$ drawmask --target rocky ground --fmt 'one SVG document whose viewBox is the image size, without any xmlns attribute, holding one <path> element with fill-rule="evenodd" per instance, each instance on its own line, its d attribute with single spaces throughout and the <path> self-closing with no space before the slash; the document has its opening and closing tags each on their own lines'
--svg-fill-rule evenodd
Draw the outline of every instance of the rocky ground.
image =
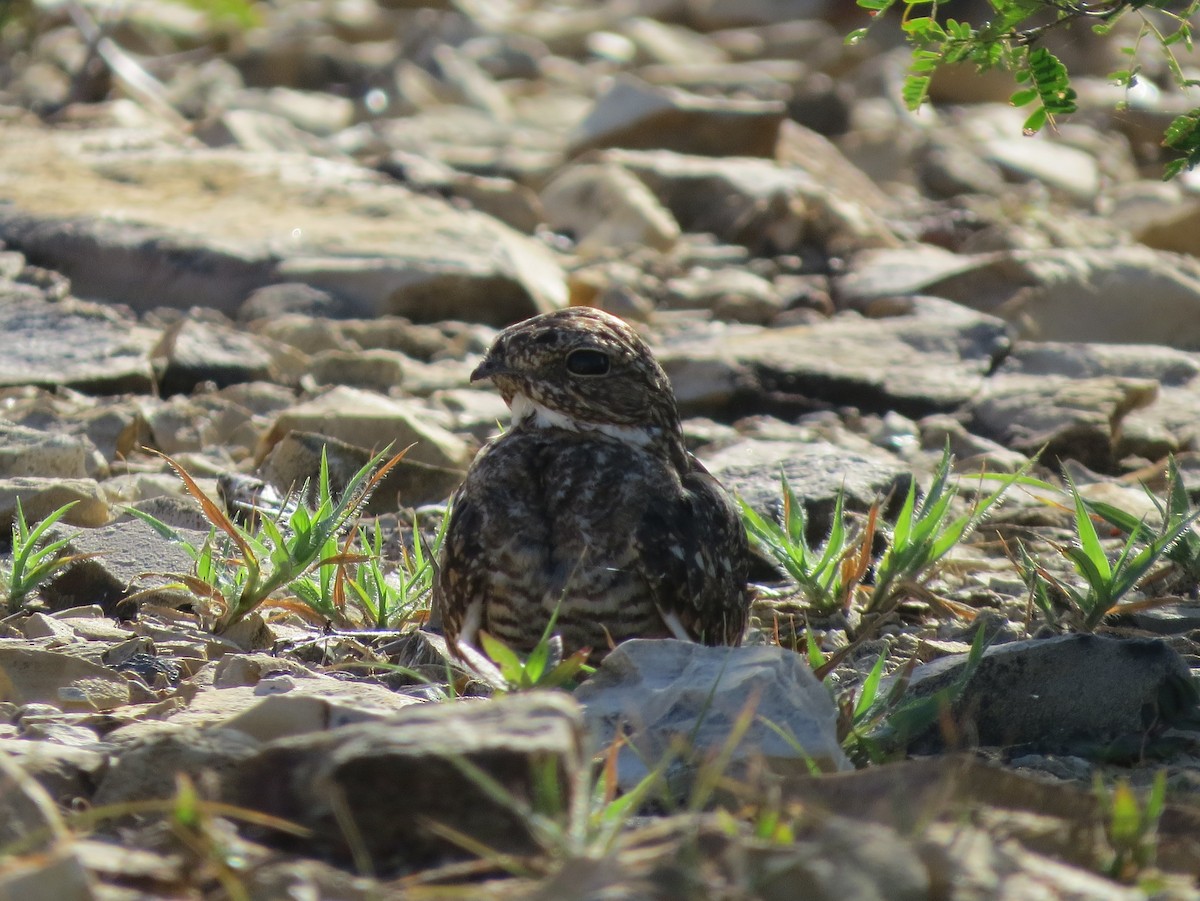
<svg viewBox="0 0 1200 901">
<path fill-rule="evenodd" d="M 1164 562 L 1125 601 L 1151 601 L 1083 632 L 1057 596 L 1042 610 L 1011 559 L 1023 545 L 1048 577 L 1083 585 L 1060 551 L 1079 542 L 1064 472 L 1084 496 L 1154 520 L 1173 454 L 1185 484 L 1200 489 L 1200 180 L 1159 181 L 1161 130 L 1185 105 L 1152 56 L 1128 108 L 1105 79 L 1133 34 L 1063 39 L 1082 111 L 1035 138 L 1023 138 L 1006 79 L 955 72 L 934 81 L 933 107 L 913 116 L 898 101 L 906 55 L 885 23 L 854 48 L 841 35 L 862 24 L 851 3 L 816 0 L 653 0 L 568 4 L 315 0 L 258 4 L 254 23 L 217 18 L 184 3 L 9 4 L 0 34 L 0 520 L 36 522 L 73 503 L 47 534 L 70 556 L 0 619 L 0 898 L 791 898 L 1200 898 L 1199 603 L 1188 567 Z M 755 510 L 777 517 L 782 469 L 821 539 L 841 487 L 858 530 L 878 499 L 880 543 L 912 478 L 925 490 L 947 444 L 963 477 L 955 514 L 968 512 L 981 472 L 1028 471 L 1048 485 L 1021 484 L 882 620 L 815 610 L 765 559 L 758 564 L 755 627 L 740 650 L 632 641 L 576 690 L 505 693 L 447 660 L 420 601 L 376 622 L 354 603 L 315 613 L 293 591 L 219 633 L 220 601 L 191 578 L 212 523 L 161 453 L 232 510 L 315 478 L 326 444 L 336 489 L 380 447 L 412 447 L 372 496 L 362 528 L 379 527 L 386 570 L 435 541 L 442 503 L 506 409 L 467 378 L 498 326 L 568 304 L 595 304 L 639 324 L 671 374 L 695 453 Z M 892 677 L 912 666 L 908 697 L 929 697 L 955 680 L 979 631 L 992 645 L 937 726 L 914 735 L 885 717 L 870 736 L 891 761 L 880 766 L 847 736 L 853 696 L 881 654 Z M 1157 773 L 1167 791 L 1157 835 L 1136 825 Z M 833 660 L 822 686 L 805 659 L 808 638 Z M 177 530 L 172 542 L 131 508 Z M 1102 527 L 1113 560 L 1123 539 Z"/>
</svg>

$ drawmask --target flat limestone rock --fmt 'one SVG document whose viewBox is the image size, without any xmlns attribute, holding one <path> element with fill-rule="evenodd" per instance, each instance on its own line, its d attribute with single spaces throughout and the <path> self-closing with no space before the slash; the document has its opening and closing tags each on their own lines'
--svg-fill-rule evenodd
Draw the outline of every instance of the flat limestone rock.
<svg viewBox="0 0 1200 901">
<path fill-rule="evenodd" d="M 159 730 L 131 733 L 127 739 L 118 742 L 113 754 L 113 763 L 98 786 L 94 801 L 97 806 L 138 800 L 167 799 L 175 794 L 178 774 L 183 773 L 195 779 L 207 779 L 233 772 L 238 764 L 254 756 L 261 744 L 245 733 L 234 730 L 161 726 Z"/>
<path fill-rule="evenodd" d="M 986 377 L 1011 346 L 1005 323 L 935 298 L 913 298 L 908 314 L 876 319 L 845 315 L 807 325 L 733 332 L 707 339 L 678 341 L 661 348 L 658 358 L 673 381 L 678 373 L 708 369 L 706 378 L 695 378 L 679 392 L 680 406 L 690 413 L 724 412 L 732 415 L 796 404 L 822 403 L 852 406 L 864 411 L 895 411 L 911 417 L 952 411 L 972 398 L 984 385 Z"/>
<path fill-rule="evenodd" d="M 87 439 L 22 426 L 0 419 L 0 478 L 20 477 L 73 478 L 87 478 L 89 458 L 95 449 Z"/>
<path fill-rule="evenodd" d="M 26 739 L 0 739 L 0 755 L 19 765 L 22 771 L 33 778 L 56 803 L 66 806 L 78 798 L 90 798 L 95 783 L 106 767 L 106 756 L 99 751 L 81 747 L 73 747 L 50 741 L 30 741 Z"/>
<path fill-rule="evenodd" d="M 1157 384 L 1151 380 L 1108 377 L 1075 379 L 1052 375 L 1029 375 L 1000 372 L 988 379 L 982 391 L 969 405 L 967 425 L 974 432 L 1027 455 L 1032 455 L 1044 448 L 1046 458 L 1072 458 L 1096 470 L 1111 471 L 1119 459 L 1121 424 L 1126 413 L 1153 404 L 1157 395 Z"/>
<path fill-rule="evenodd" d="M 664 149 L 709 156 L 772 157 L 786 108 L 782 102 L 707 97 L 678 89 L 654 86 L 628 75 L 615 79 L 611 87 L 598 98 L 594 106 L 572 135 L 570 152 L 575 155 L 594 148 L 619 147 L 638 149 Z"/>
<path fill-rule="evenodd" d="M 231 314 L 255 290 L 276 281 L 303 282 L 347 300 L 362 315 L 399 314 L 426 319 L 466 319 L 501 325 L 566 304 L 565 276 L 548 248 L 483 214 L 456 209 L 441 199 L 420 195 L 353 164 L 282 153 L 183 148 L 121 130 L 80 132 L 8 127 L 0 135 L 0 197 L 0 238 L 34 263 L 66 273 L 80 295 L 125 303 L 134 308 L 209 306 Z"/>
<path fill-rule="evenodd" d="M 24 647 L 0 647 L 0 700 L 24 704 L 34 702 L 52 704 L 64 710 L 111 710 L 130 702 L 130 682 L 113 670 L 74 656 Z"/>
<path fill-rule="evenodd" d="M 298 678 L 290 675 L 280 674 L 266 677 L 253 686 L 218 688 L 202 691 L 184 708 L 170 715 L 168 723 L 186 726 L 217 726 L 242 732 L 261 741 L 331 729 L 351 723 L 381 720 L 419 701 L 374 684 L 362 682 L 348 682 L 318 675 Z"/>
<path fill-rule="evenodd" d="M 932 294 L 1013 322 L 1024 338 L 1035 340 L 1162 345 L 1187 349 L 1200 346 L 1200 263 L 1193 257 L 1137 245 L 1107 248 L 1060 248 L 960 255 L 933 248 L 869 251 L 856 258 L 846 275 L 836 281 L 842 295 L 862 299 L 910 293 Z"/>
<path fill-rule="evenodd" d="M 747 155 L 720 158 L 661 150 L 610 149 L 590 154 L 584 159 L 619 165 L 638 177 L 674 217 L 684 232 L 711 232 L 724 242 L 743 245 L 754 252 L 768 255 L 791 250 L 801 241 L 814 241 L 840 254 L 867 247 L 893 247 L 898 241 L 878 213 L 888 205 L 870 190 L 870 182 L 825 140 L 819 149 L 821 166 L 789 160 L 787 164 Z M 793 143 L 801 142 L 799 126 L 786 132 Z"/>
<path fill-rule="evenodd" d="M 7 530 L 15 519 L 17 500 L 21 503 L 22 510 L 28 523 L 40 521 L 60 507 L 70 503 L 75 503 L 59 522 L 63 524 L 91 527 L 103 525 L 111 519 L 112 513 L 105 490 L 95 479 L 83 479 L 14 477 L 0 479 L 0 529 Z"/>
<path fill-rule="evenodd" d="M 67 566 L 42 588 L 42 593 L 52 609 L 59 610 L 83 604 L 99 604 L 111 616 L 125 598 L 139 590 L 168 582 L 173 575 L 193 573 L 195 563 L 182 546 L 164 537 L 142 520 L 134 519 L 84 531 L 73 537 L 67 548 L 68 553 L 86 556 Z M 207 536 L 206 532 L 180 529 L 195 547 L 202 546 Z M 122 612 L 132 614 L 134 608 L 127 606 Z"/>
<path fill-rule="evenodd" d="M 0 877 L 0 899 L 53 898 L 57 901 L 95 901 L 98 897 L 93 881 L 78 855 L 66 847 L 49 855 L 30 856 L 30 862 L 7 868 Z"/>
<path fill-rule="evenodd" d="M 150 352 L 156 339 L 154 330 L 143 328 L 110 308 L 73 299 L 51 302 L 32 296 L 26 291 L 13 291 L 0 281 L 0 330 L 5 336 L 5 352 L 0 363 L 0 387 L 31 385 L 50 387 L 68 387 L 94 394 L 141 393 L 150 391 L 153 385 Z M 0 222 L 8 215 L 8 207 L 0 203 Z"/>
<path fill-rule="evenodd" d="M 323 394 L 281 413 L 276 419 L 264 441 L 266 448 L 273 447 L 292 431 L 318 433 L 361 448 L 377 452 L 390 444 L 394 453 L 410 445 L 414 445 L 405 458 L 411 462 L 452 469 L 464 469 L 470 458 L 470 447 L 459 437 L 430 421 L 430 416 L 414 403 L 344 386 L 338 386 Z"/>
<path fill-rule="evenodd" d="M 363 723 L 268 743 L 256 757 L 241 762 L 226 783 L 229 800 L 309 826 L 315 832 L 313 840 L 338 860 L 348 862 L 351 849 L 368 855 L 379 872 L 469 855 L 430 824 L 458 832 L 501 854 L 530 854 L 537 846 L 529 821 L 495 798 L 485 780 L 496 785 L 519 805 L 533 803 L 536 783 L 555 780 L 568 811 L 572 789 L 583 765 L 584 737 L 578 705 L 564 694 L 547 692 L 508 696 L 494 700 L 412 706 L 383 722 Z M 350 846 L 342 825 L 349 816 L 361 836 Z"/>
<path fill-rule="evenodd" d="M 791 489 L 804 505 L 810 536 L 828 535 L 832 514 L 839 491 L 844 491 L 846 509 L 864 512 L 876 501 L 889 495 L 903 497 L 911 480 L 911 469 L 901 460 L 881 450 L 871 453 L 859 453 L 825 441 L 803 442 L 750 440 L 735 443 L 703 458 L 704 465 L 727 488 L 764 516 L 778 521 L 782 508 L 781 471 L 786 475 Z"/>
</svg>

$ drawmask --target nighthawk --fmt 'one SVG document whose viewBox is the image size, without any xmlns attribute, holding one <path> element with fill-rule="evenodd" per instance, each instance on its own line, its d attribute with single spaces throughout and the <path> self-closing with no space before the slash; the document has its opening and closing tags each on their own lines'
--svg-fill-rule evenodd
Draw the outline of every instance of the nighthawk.
<svg viewBox="0 0 1200 901">
<path fill-rule="evenodd" d="M 533 317 L 501 331 L 471 380 L 491 379 L 512 411 L 512 427 L 481 450 L 454 496 L 433 597 L 449 642 L 475 645 L 482 629 L 516 649 L 528 651 L 537 643 L 553 613 L 566 653 L 590 647 L 594 662 L 616 644 L 632 637 L 674 637 L 712 644 L 739 644 L 747 619 L 747 543 L 737 509 L 722 487 L 685 448 L 675 397 L 665 373 L 635 331 L 618 318 L 593 308 L 573 308 Z"/>
</svg>

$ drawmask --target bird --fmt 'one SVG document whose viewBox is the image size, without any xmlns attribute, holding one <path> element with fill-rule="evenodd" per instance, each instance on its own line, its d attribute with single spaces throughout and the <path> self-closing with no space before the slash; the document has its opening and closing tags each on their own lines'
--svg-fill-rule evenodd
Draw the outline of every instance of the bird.
<svg viewBox="0 0 1200 901">
<path fill-rule="evenodd" d="M 552 617 L 564 654 L 588 650 L 590 663 L 598 663 L 614 646 L 629 638 L 675 638 L 712 645 L 739 645 L 748 619 L 748 543 L 736 504 L 721 485 L 686 448 L 675 396 L 666 374 L 638 333 L 620 318 L 592 307 L 572 307 L 528 318 L 499 332 L 470 381 L 490 380 L 511 410 L 511 426 L 481 449 L 452 498 L 431 602 L 450 646 L 480 647 L 479 632 L 485 631 L 514 650 L 529 652 L 539 643 Z"/>
</svg>

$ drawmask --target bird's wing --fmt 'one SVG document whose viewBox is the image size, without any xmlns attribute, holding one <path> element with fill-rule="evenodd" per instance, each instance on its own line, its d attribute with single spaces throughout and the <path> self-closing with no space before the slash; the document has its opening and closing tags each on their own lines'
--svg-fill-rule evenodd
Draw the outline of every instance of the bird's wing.
<svg viewBox="0 0 1200 901">
<path fill-rule="evenodd" d="M 482 536 L 483 516 L 478 504 L 461 488 L 453 497 L 449 512 L 450 520 L 447 526 L 432 599 L 431 621 L 440 623 L 448 639 L 456 641 L 468 620 L 471 606 L 481 604 L 485 580 L 481 577 L 480 566 L 485 557 Z M 474 641 L 474 635 L 466 635 L 465 639 L 470 642 Z"/>
<path fill-rule="evenodd" d="M 672 504 L 647 508 L 635 533 L 639 566 L 668 628 L 674 633 L 680 626 L 691 638 L 706 644 L 738 644 L 746 624 L 748 603 L 746 588 L 748 553 L 746 535 L 734 503 L 717 481 L 696 461 L 691 471 L 683 477 L 683 492 Z"/>
</svg>

